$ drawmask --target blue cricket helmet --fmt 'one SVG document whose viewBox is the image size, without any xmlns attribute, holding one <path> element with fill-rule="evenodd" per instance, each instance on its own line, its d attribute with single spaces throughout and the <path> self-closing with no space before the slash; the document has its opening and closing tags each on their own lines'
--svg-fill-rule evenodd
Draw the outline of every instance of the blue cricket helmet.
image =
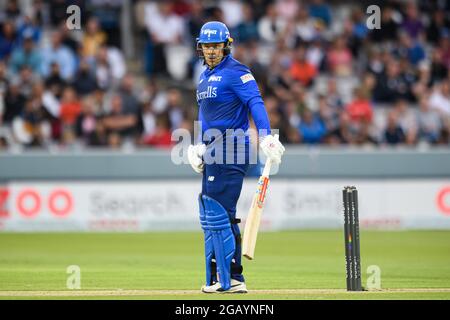
<svg viewBox="0 0 450 320">
<path fill-rule="evenodd" d="M 230 43 L 234 40 L 230 37 L 230 33 L 227 27 L 224 23 L 217 21 L 212 21 L 205 23 L 202 27 L 200 31 L 199 37 L 196 39 L 198 44 L 207 43 Z"/>
</svg>

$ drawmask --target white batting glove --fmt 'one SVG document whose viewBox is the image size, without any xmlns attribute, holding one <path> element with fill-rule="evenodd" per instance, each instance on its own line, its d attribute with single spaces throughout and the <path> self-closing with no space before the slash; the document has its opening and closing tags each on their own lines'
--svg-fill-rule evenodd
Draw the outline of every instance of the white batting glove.
<svg viewBox="0 0 450 320">
<path fill-rule="evenodd" d="M 204 144 L 198 144 L 196 145 L 190 145 L 188 148 L 188 159 L 190 164 L 195 172 L 200 173 L 204 172 L 203 171 L 204 166 L 202 157 L 203 155 L 206 151 L 206 145 Z"/>
<path fill-rule="evenodd" d="M 271 163 L 280 164 L 281 162 L 281 158 L 285 150 L 285 148 L 281 143 L 279 140 L 279 136 L 278 135 L 272 136 L 273 135 L 268 135 L 260 142 L 260 147 L 264 153 L 267 157 L 269 159 L 273 162 Z"/>
</svg>

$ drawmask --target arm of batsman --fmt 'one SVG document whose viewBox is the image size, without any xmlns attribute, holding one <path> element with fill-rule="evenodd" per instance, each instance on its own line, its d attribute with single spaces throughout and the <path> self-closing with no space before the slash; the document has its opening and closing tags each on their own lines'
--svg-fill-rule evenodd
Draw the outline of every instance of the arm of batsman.
<svg viewBox="0 0 450 320">
<path fill-rule="evenodd" d="M 202 173 L 203 171 L 204 166 L 202 157 L 203 155 L 206 151 L 206 145 L 204 144 L 199 144 L 195 145 L 190 145 L 188 148 L 188 160 L 194 171 L 198 173 Z"/>
<path fill-rule="evenodd" d="M 274 163 L 276 164 L 280 164 L 282 155 L 284 154 L 285 148 L 281 143 L 279 140 L 279 136 L 277 135 L 273 136 L 271 135 L 266 135 L 268 136 L 264 137 L 260 144 L 260 147 L 264 153 L 267 157 L 269 159 Z"/>
</svg>

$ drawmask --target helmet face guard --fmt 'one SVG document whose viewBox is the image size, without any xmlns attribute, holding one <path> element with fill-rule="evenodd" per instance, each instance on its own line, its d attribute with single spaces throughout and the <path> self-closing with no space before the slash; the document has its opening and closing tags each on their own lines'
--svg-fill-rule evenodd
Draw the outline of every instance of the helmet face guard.
<svg viewBox="0 0 450 320">
<path fill-rule="evenodd" d="M 225 56 L 231 53 L 231 48 L 232 38 L 230 38 L 230 40 L 226 42 L 225 43 L 224 41 L 225 45 L 223 49 L 223 55 Z M 198 57 L 204 59 L 204 56 L 202 47 L 202 43 L 197 42 L 196 49 Z M 213 43 L 217 43 L 215 42 L 210 42 Z"/>
<path fill-rule="evenodd" d="M 225 43 L 223 51 L 224 56 L 228 55 L 231 51 L 231 44 L 233 40 L 230 36 L 229 30 L 224 23 L 216 21 L 212 21 L 204 24 L 201 29 L 199 36 L 196 40 L 196 48 L 197 54 L 200 58 L 204 58 L 203 50 L 201 45 L 207 43 Z"/>
</svg>

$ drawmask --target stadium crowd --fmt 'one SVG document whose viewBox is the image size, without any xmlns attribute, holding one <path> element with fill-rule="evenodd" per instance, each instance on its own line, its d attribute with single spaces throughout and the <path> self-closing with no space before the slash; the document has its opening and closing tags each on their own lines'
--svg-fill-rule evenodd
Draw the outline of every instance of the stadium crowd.
<svg viewBox="0 0 450 320">
<path fill-rule="evenodd" d="M 450 6 L 450 1 L 342 1 L 306 0 L 237 0 L 203 1 L 190 0 L 132 1 L 130 15 L 124 18 L 122 0 L 67 1 L 63 0 L 7 0 L 0 12 L 0 148 L 21 147 L 69 148 L 74 147 L 168 147 L 172 145 L 171 131 L 178 128 L 192 130 L 197 111 L 195 96 L 196 80 L 204 67 L 196 55 L 195 40 L 204 21 L 218 20 L 227 24 L 234 39 L 233 56 L 251 68 L 263 95 L 272 128 L 280 129 L 280 140 L 285 144 L 382 146 L 387 145 L 435 145 L 450 146 Z M 121 30 L 123 19 L 131 21 L 135 50 L 134 57 L 126 56 Z M 66 9 L 71 3 L 81 7 L 81 30 L 69 30 L 66 21 L 68 16 Z M 381 9 L 380 29 L 368 29 L 366 7 L 378 3 Z"/>
</svg>

